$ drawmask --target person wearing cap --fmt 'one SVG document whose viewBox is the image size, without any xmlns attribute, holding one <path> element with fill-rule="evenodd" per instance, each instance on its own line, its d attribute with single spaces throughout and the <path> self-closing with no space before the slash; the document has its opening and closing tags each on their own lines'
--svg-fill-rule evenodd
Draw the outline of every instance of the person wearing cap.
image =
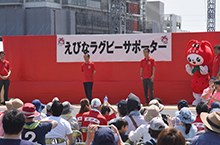
<svg viewBox="0 0 220 145">
<path fill-rule="evenodd" d="M 147 110 L 147 111 L 144 115 L 144 119 L 147 123 L 145 124 L 143 124 L 136 129 L 135 131 L 131 131 L 129 134 L 129 140 L 133 142 L 138 141 L 143 137 L 143 142 L 145 142 L 151 139 L 152 139 L 149 133 L 148 132 L 149 124 L 148 124 L 152 119 L 159 116 L 160 118 L 160 112 L 159 108 L 155 105 L 151 105 Z"/>
<path fill-rule="evenodd" d="M 22 131 L 22 129 L 25 123 L 25 118 L 24 114 L 20 111 L 16 109 L 11 109 L 13 110 L 8 111 L 10 110 L 5 111 L 4 118 L 3 116 L 3 121 L 2 121 L 5 134 L 4 137 L 0 138 L 0 144 L 3 145 L 34 145 L 36 144 L 30 141 L 24 140 L 20 138 Z"/>
<path fill-rule="evenodd" d="M 184 107 L 180 110 L 179 115 L 179 119 L 181 120 L 182 124 L 180 126 L 176 125 L 175 127 L 176 129 L 181 131 L 183 134 L 186 140 L 190 140 L 195 136 L 197 132 L 197 128 L 196 126 L 192 124 L 196 119 L 196 116 L 192 113 L 188 107 Z"/>
<path fill-rule="evenodd" d="M 127 115 L 122 119 L 125 119 L 128 123 L 128 129 L 126 133 L 128 135 L 130 131 L 135 130 L 141 125 L 143 124 L 147 124 L 147 123 L 144 119 L 142 115 L 141 115 L 139 111 L 141 107 L 140 99 L 135 95 L 136 94 L 131 93 L 128 95 L 127 102 L 127 107 L 128 115 Z"/>
<path fill-rule="evenodd" d="M 205 127 L 202 121 L 201 122 L 200 114 L 203 112 L 207 112 L 208 113 L 209 112 L 209 108 L 207 104 L 203 102 L 199 102 L 196 107 L 196 112 L 197 114 L 196 119 L 192 124 L 196 126 L 198 130 L 196 131 L 198 132 L 206 129 L 205 128 Z"/>
<path fill-rule="evenodd" d="M 4 51 L 0 51 L 0 69 L 1 67 L 0 72 L 0 90 L 2 90 L 2 86 L 4 85 L 4 101 L 0 103 L 4 105 L 5 105 L 5 101 L 8 101 L 8 93 L 10 82 L 9 78 L 11 74 L 11 70 L 12 68 L 9 62 L 10 61 L 5 60 L 5 53 Z"/>
<path fill-rule="evenodd" d="M 113 119 L 108 122 L 109 125 L 114 124 L 115 124 L 116 121 L 121 118 L 125 117 L 127 114 L 127 101 L 122 99 L 123 100 L 121 100 L 116 104 L 118 112 L 118 116 L 117 117 Z"/>
<path fill-rule="evenodd" d="M 102 115 L 100 111 L 102 106 L 101 102 L 98 98 L 94 98 L 93 100 L 92 98 L 91 105 L 91 110 L 88 112 L 83 113 L 82 118 L 82 125 L 80 126 L 84 127 L 88 127 L 89 124 L 105 125 L 107 125 L 107 121 L 105 117 Z M 83 136 L 84 140 L 86 138 L 86 134 L 84 133 L 83 132 Z"/>
<path fill-rule="evenodd" d="M 210 114 L 206 113 L 207 112 L 202 112 L 200 115 L 200 117 L 205 126 L 206 130 L 207 131 L 203 134 L 195 136 L 191 141 L 191 145 L 218 145 L 220 141 L 220 113 L 214 111 Z"/>
<path fill-rule="evenodd" d="M 46 113 L 45 115 L 42 111 L 45 107 L 45 105 L 41 103 L 39 99 L 36 99 L 32 101 L 32 104 L 34 104 L 36 108 L 36 110 L 39 114 L 39 115 L 34 117 L 34 121 L 35 120 L 39 121 L 45 118 L 47 118 Z"/>
<path fill-rule="evenodd" d="M 188 102 L 186 100 L 182 99 L 183 100 L 179 100 L 177 104 L 178 111 L 175 112 L 175 116 L 171 119 L 173 127 L 175 127 L 177 125 L 181 126 L 180 125 L 182 124 L 178 116 L 179 116 L 179 111 L 184 107 L 188 107 Z"/>
<path fill-rule="evenodd" d="M 62 118 L 61 119 L 61 115 L 63 110 L 63 105 L 60 101 L 56 100 L 55 100 L 51 102 L 53 103 L 52 104 L 51 108 L 52 112 L 52 116 L 46 117 L 48 118 L 43 119 L 43 121 L 46 120 L 54 120 L 58 122 L 58 125 L 54 128 L 48 133 L 46 135 L 46 140 L 45 140 L 47 145 L 56 143 L 58 145 L 70 145 L 72 144 L 74 140 L 73 136 L 73 132 L 72 130 L 69 122 Z"/>
<path fill-rule="evenodd" d="M 214 102 L 210 105 L 211 109 L 217 108 L 220 108 L 220 102 Z"/>
<path fill-rule="evenodd" d="M 9 111 L 13 109 L 17 109 L 22 107 L 23 106 L 23 102 L 18 98 L 14 98 L 16 99 L 12 99 L 9 101 L 4 102 L 6 103 L 7 110 L 9 110 Z M 5 111 L 2 111 L 0 117 L 0 136 L 4 136 L 4 131 L 2 121 L 4 114 Z"/>
<path fill-rule="evenodd" d="M 76 118 L 80 127 L 81 127 L 82 119 L 82 114 L 85 112 L 87 112 L 91 110 L 90 105 L 90 103 L 88 99 L 87 98 L 83 98 L 82 100 L 81 98 L 80 104 L 80 108 L 78 113 L 76 114 Z"/>
<path fill-rule="evenodd" d="M 23 128 L 22 135 L 22 139 L 26 140 L 30 140 L 33 142 L 40 143 L 38 144 L 46 145 L 45 140 L 45 135 L 58 125 L 58 122 L 54 120 L 41 121 L 39 122 L 34 120 L 34 117 L 39 115 L 39 112 L 36 111 L 36 107 L 31 103 L 25 103 L 21 109 L 20 109 L 25 116 L 26 119 L 25 124 Z"/>
<path fill-rule="evenodd" d="M 148 130 L 150 131 L 148 131 L 152 139 L 148 140 L 145 144 L 146 145 L 156 145 L 158 136 L 160 133 L 162 131 L 167 128 L 168 128 L 168 127 L 160 117 L 156 117 L 151 120 L 149 125 L 148 126 Z"/>
<path fill-rule="evenodd" d="M 149 56 L 150 52 L 149 48 L 145 48 L 143 51 L 144 54 L 144 58 L 141 60 L 140 65 L 140 77 L 142 81 L 143 85 L 144 93 L 146 101 L 146 104 L 145 105 L 147 106 L 149 102 L 148 93 L 148 89 L 149 87 L 150 96 L 150 100 L 153 100 L 154 96 L 153 86 L 154 82 L 154 77 L 156 64 L 154 59 Z"/>
<path fill-rule="evenodd" d="M 86 145 L 124 145 L 124 143 L 121 138 L 117 128 L 113 125 L 112 125 L 109 127 L 102 127 L 97 125 L 91 124 L 88 127 L 87 138 L 85 144 Z"/>
<path fill-rule="evenodd" d="M 66 101 L 62 103 L 63 105 L 63 109 L 61 117 L 69 122 L 71 126 L 72 130 L 79 130 L 79 126 L 77 121 L 75 117 L 72 115 L 72 110 L 73 112 L 74 108 L 68 101 Z"/>
<path fill-rule="evenodd" d="M 89 60 L 90 59 L 90 55 L 89 54 L 85 54 L 84 57 L 85 62 L 81 65 L 81 69 L 83 74 L 83 81 L 84 89 L 86 96 L 89 100 L 91 103 L 92 97 L 93 81 L 93 79 L 95 75 L 96 72 L 94 63 Z"/>
</svg>

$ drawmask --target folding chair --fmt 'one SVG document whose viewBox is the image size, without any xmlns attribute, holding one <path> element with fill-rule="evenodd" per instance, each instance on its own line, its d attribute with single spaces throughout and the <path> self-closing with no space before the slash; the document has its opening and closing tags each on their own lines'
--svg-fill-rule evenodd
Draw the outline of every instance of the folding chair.
<svg viewBox="0 0 220 145">
<path fill-rule="evenodd" d="M 74 143 L 76 144 L 78 142 L 83 142 L 84 140 L 83 141 L 83 136 L 81 132 L 77 130 L 73 130 Z"/>
</svg>

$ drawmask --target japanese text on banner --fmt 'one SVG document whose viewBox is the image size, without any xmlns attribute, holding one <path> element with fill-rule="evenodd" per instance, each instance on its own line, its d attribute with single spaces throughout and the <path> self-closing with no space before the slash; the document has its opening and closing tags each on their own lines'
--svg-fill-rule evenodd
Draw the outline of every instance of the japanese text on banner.
<svg viewBox="0 0 220 145">
<path fill-rule="evenodd" d="M 91 61 L 96 62 L 106 62 L 111 61 L 109 62 L 126 61 L 140 61 L 143 57 L 143 48 L 150 48 L 150 56 L 154 58 L 157 61 L 171 61 L 171 34 L 129 34 L 127 35 L 72 35 L 66 36 L 68 35 L 57 35 L 57 62 L 83 62 L 83 55 L 89 53 L 91 56 Z"/>
</svg>

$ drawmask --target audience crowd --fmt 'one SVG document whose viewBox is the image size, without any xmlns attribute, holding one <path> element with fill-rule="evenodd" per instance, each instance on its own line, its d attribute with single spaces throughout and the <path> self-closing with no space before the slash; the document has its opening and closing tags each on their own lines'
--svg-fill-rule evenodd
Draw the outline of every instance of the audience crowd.
<svg viewBox="0 0 220 145">
<path fill-rule="evenodd" d="M 196 145 L 215 145 L 220 143 L 220 102 L 214 102 L 209 106 L 203 102 L 198 103 L 196 107 L 196 115 L 191 111 L 186 100 L 179 100 L 177 104 L 177 110 L 174 117 L 162 113 L 164 106 L 159 98 L 156 98 L 150 101 L 148 106 L 143 107 L 138 96 L 132 93 L 131 92 L 125 100 L 121 100 L 116 104 L 117 108 L 113 107 L 108 101 L 105 106 L 99 98 L 95 98 L 91 100 L 91 104 L 87 98 L 83 98 L 80 102 L 80 108 L 75 117 L 73 114 L 74 106 L 69 103 L 68 101 L 60 102 L 58 98 L 55 98 L 50 102 L 45 105 L 38 99 L 33 100 L 32 103 L 24 103 L 18 98 L 5 102 L 7 110 L 0 112 L 0 145 L 32 145 L 36 144 L 47 145 L 75 145 L 73 144 L 80 145 L 130 145 L 128 144 L 135 145 L 183 145 L 187 144 Z M 42 109 L 46 109 L 46 113 L 43 113 Z"/>
</svg>

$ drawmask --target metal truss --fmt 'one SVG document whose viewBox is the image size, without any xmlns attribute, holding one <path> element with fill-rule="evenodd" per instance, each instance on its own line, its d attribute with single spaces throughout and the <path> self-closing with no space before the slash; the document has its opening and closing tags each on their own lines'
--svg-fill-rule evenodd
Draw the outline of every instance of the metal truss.
<svg viewBox="0 0 220 145">
<path fill-rule="evenodd" d="M 216 0 L 207 0 L 207 31 L 215 31 L 215 18 L 216 4 Z"/>
<path fill-rule="evenodd" d="M 111 7 L 111 33 L 115 34 L 119 33 L 123 34 L 126 33 L 126 0 L 112 0 Z"/>
</svg>

